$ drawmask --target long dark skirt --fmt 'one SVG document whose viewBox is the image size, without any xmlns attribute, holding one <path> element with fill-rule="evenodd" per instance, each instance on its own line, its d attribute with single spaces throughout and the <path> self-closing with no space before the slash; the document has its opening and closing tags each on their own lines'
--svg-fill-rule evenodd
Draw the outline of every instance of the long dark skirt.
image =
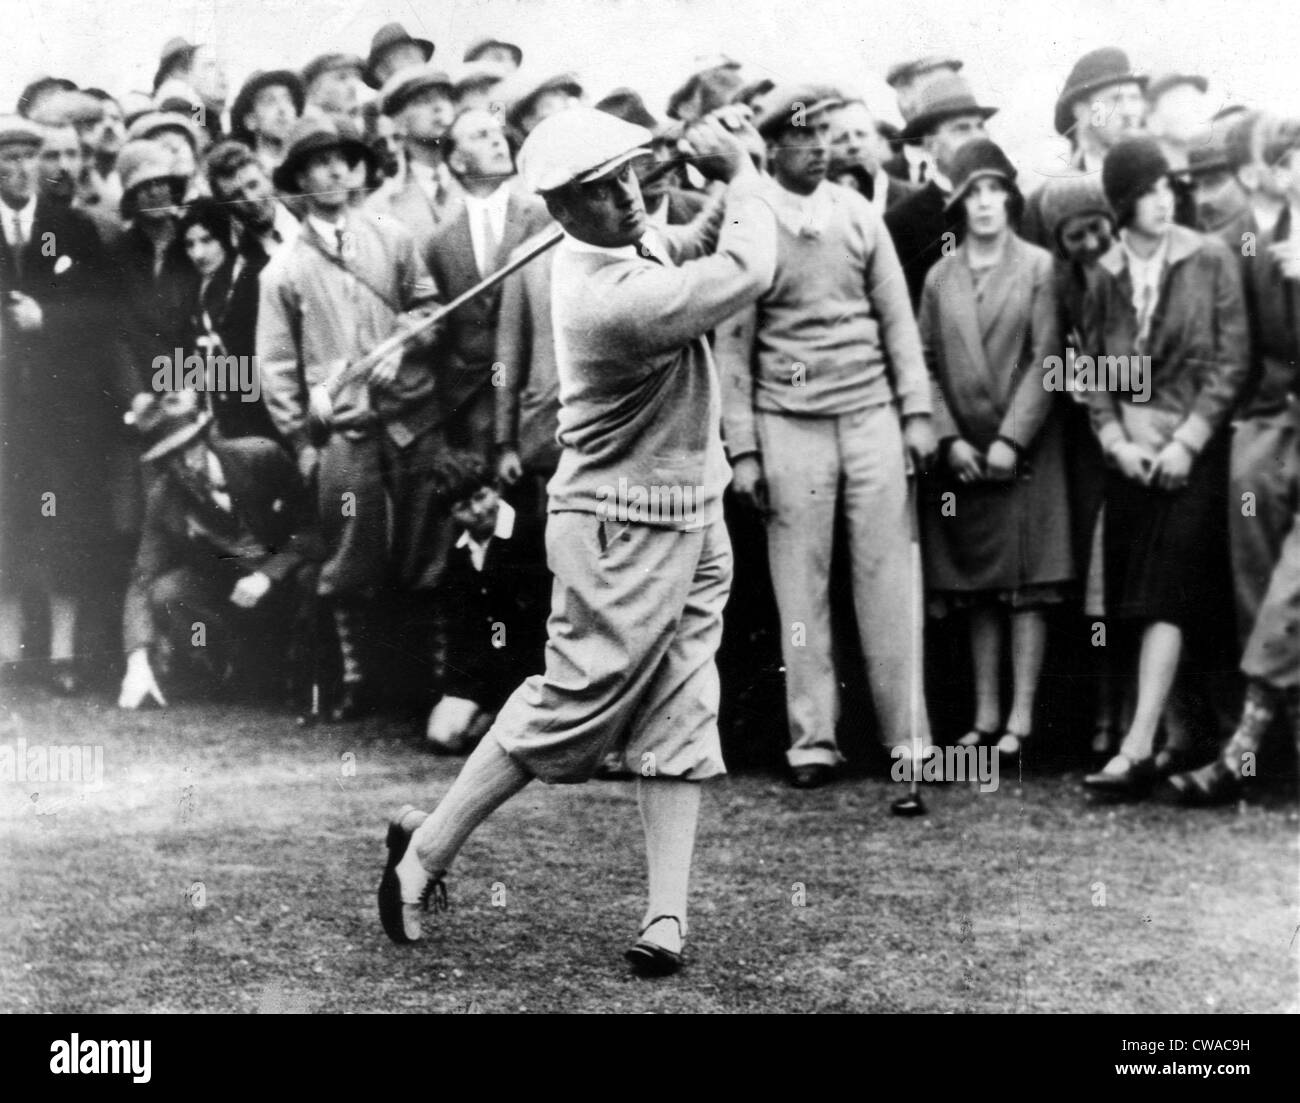
<svg viewBox="0 0 1300 1103">
<path fill-rule="evenodd" d="M 1144 487 L 1112 469 L 1107 475 L 1104 544 L 1107 612 L 1117 618 L 1148 623 L 1161 620 L 1184 628 L 1212 623 L 1230 588 L 1226 503 L 1228 458 L 1228 437 L 1220 433 L 1194 462 L 1187 486 L 1175 493 Z"/>
</svg>

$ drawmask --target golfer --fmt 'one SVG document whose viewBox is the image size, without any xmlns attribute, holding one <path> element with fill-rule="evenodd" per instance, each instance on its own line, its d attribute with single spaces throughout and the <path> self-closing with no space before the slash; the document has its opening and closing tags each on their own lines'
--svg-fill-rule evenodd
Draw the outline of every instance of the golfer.
<svg viewBox="0 0 1300 1103">
<path fill-rule="evenodd" d="M 737 135 L 742 117 L 719 114 L 694 123 L 684 138 L 704 172 L 726 182 L 725 211 L 712 253 L 697 236 L 671 242 L 650 228 L 632 162 L 651 153 L 651 132 L 595 110 L 575 106 L 538 124 L 521 149 L 520 170 L 565 232 L 553 265 L 553 315 L 561 401 L 558 435 L 563 454 L 548 487 L 547 557 L 554 579 L 544 671 L 518 686 L 432 815 L 405 808 L 389 823 L 388 862 L 377 894 L 381 923 L 395 943 L 416 942 L 430 900 L 445 907 L 444 876 L 467 837 L 490 813 L 536 778 L 553 783 L 585 782 L 614 748 L 638 777 L 638 800 L 645 832 L 650 892 L 638 939 L 626 956 L 641 975 L 667 975 L 681 966 L 686 923 L 688 880 L 700 800 L 699 782 L 725 773 L 717 726 L 719 684 L 714 660 L 732 575 L 732 554 L 722 518 L 722 493 L 731 476 L 720 439 L 720 393 L 706 334 L 769 289 L 775 270 L 776 228 L 767 188 Z"/>
</svg>

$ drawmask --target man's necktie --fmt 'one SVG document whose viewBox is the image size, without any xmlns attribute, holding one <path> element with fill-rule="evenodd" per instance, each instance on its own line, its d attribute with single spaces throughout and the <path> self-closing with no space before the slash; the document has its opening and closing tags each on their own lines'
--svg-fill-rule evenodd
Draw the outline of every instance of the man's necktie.
<svg viewBox="0 0 1300 1103">
<path fill-rule="evenodd" d="M 916 184 L 924 184 L 928 182 L 928 163 L 925 161 L 920 161 L 917 167 L 917 175 Z"/>
<path fill-rule="evenodd" d="M 24 236 L 21 218 L 18 212 L 13 212 L 12 219 L 12 233 L 11 238 L 15 269 L 17 276 L 21 279 L 23 275 L 25 257 L 24 257 L 26 241 Z"/>
</svg>

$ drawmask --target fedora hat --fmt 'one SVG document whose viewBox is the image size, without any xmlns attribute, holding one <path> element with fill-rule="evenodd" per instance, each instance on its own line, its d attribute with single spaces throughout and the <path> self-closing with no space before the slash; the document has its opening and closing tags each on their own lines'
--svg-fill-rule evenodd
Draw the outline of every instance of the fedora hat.
<svg viewBox="0 0 1300 1103">
<path fill-rule="evenodd" d="M 362 76 L 367 86 L 376 90 L 380 89 L 382 83 L 375 72 L 375 68 L 390 49 L 399 45 L 409 44 L 417 46 L 424 54 L 424 60 L 427 64 L 435 52 L 435 44 L 430 40 L 411 36 L 400 23 L 394 22 L 383 25 L 373 36 Z"/>
<path fill-rule="evenodd" d="M 151 463 L 164 458 L 187 446 L 207 430 L 212 421 L 211 412 L 201 409 L 196 391 L 178 390 L 145 395 L 134 403 L 123 419 L 143 436 L 145 450 L 140 458 L 140 463 Z"/>
<path fill-rule="evenodd" d="M 455 86 L 448 73 L 428 62 L 423 65 L 404 68 L 391 75 L 380 90 L 378 98 L 381 113 L 388 116 L 396 115 L 412 100 L 423 93 L 436 88 L 443 89 L 448 99 L 455 99 Z"/>
<path fill-rule="evenodd" d="M 183 37 L 178 36 L 168 40 L 161 51 L 159 63 L 153 81 L 153 86 L 155 90 L 162 84 L 170 67 L 185 55 L 187 60 L 192 58 L 194 53 L 199 49 L 199 44 L 191 43 Z"/>
<path fill-rule="evenodd" d="M 315 80 L 327 72 L 338 70 L 354 70 L 363 77 L 366 66 L 362 59 L 356 55 L 336 52 L 320 55 L 308 62 L 301 72 L 301 79 L 304 90 L 308 89 Z"/>
<path fill-rule="evenodd" d="M 900 136 L 902 141 L 911 142 L 921 139 L 935 126 L 948 119 L 968 115 L 978 115 L 985 120 L 998 112 L 997 108 L 980 105 L 965 78 L 956 73 L 939 74 L 923 85 L 919 91 L 915 113 L 904 128 Z"/>
<path fill-rule="evenodd" d="M 512 54 L 516 68 L 522 65 L 522 49 L 514 44 L 490 37 L 484 37 L 475 41 L 466 49 L 462 59 L 463 63 L 470 63 L 478 61 L 485 52 L 493 47 L 505 49 Z"/>
<path fill-rule="evenodd" d="M 131 218 L 134 214 L 130 206 L 134 191 L 142 185 L 157 180 L 166 180 L 172 182 L 176 190 L 183 194 L 188 178 L 177 170 L 174 156 L 165 146 L 153 139 L 142 138 L 127 141 L 119 152 L 116 164 L 122 187 L 122 196 L 119 209 L 124 218 Z"/>
<path fill-rule="evenodd" d="M 1146 89 L 1149 77 L 1134 70 L 1126 53 L 1118 47 L 1103 47 L 1083 55 L 1075 64 L 1058 99 L 1055 109 L 1055 130 L 1063 136 L 1074 127 L 1073 105 L 1082 97 L 1114 84 L 1134 82 Z"/>
<path fill-rule="evenodd" d="M 349 125 L 341 122 L 333 116 L 318 112 L 308 112 L 297 121 L 289 135 L 287 152 L 283 161 L 273 172 L 272 181 L 279 191 L 292 194 L 298 193 L 297 175 L 311 155 L 330 150 L 338 150 L 359 160 L 363 160 L 373 169 L 377 164 L 376 154 Z"/>
<path fill-rule="evenodd" d="M 287 88 L 294 103 L 296 113 L 301 114 L 304 106 L 304 91 L 302 82 L 297 74 L 289 70 L 255 71 L 240 88 L 234 100 L 230 115 L 232 133 L 242 139 L 249 138 L 243 124 L 243 119 L 252 109 L 258 94 L 266 88 L 278 86 Z"/>
<path fill-rule="evenodd" d="M 0 115 L 0 147 L 17 144 L 28 145 L 39 147 L 44 143 L 44 135 L 37 125 L 18 115 Z"/>
<path fill-rule="evenodd" d="M 639 93 L 630 88 L 622 87 L 612 91 L 595 104 L 595 109 L 605 112 L 634 125 L 643 127 L 653 133 L 659 129 L 659 122 L 649 111 Z"/>
<path fill-rule="evenodd" d="M 522 70 L 509 77 L 496 89 L 497 97 L 506 107 L 506 122 L 516 130 L 522 132 L 521 122 L 541 96 L 551 92 L 562 92 L 576 99 L 582 99 L 583 89 L 574 73 L 561 73 L 539 80 L 534 73 L 525 75 Z"/>
</svg>

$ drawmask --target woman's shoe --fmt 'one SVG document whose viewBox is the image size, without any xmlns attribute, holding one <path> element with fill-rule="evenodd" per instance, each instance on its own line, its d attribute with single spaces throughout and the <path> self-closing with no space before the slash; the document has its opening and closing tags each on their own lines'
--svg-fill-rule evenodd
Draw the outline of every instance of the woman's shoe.
<svg viewBox="0 0 1300 1103">
<path fill-rule="evenodd" d="M 974 727 L 955 742 L 957 747 L 977 747 L 990 744 L 996 738 L 997 732 L 987 731 Z"/>
<path fill-rule="evenodd" d="M 660 977 L 674 974 L 683 966 L 683 955 L 640 937 L 636 943 L 624 953 L 635 974 L 644 977 Z M 641 937 L 658 922 L 667 919 L 677 923 L 679 934 L 683 931 L 680 919 L 676 916 L 662 915 L 654 918 L 640 930 Z"/>
<path fill-rule="evenodd" d="M 1008 731 L 1003 733 L 997 744 L 997 750 L 1000 756 L 1010 759 L 1018 757 L 1021 753 L 1024 745 L 1030 737 L 1029 733 L 1020 734 Z"/>
<path fill-rule="evenodd" d="M 1162 799 L 1187 807 L 1208 807 L 1230 803 L 1240 795 L 1242 780 L 1221 761 L 1217 760 L 1197 770 L 1170 774 L 1162 785 L 1159 795 Z"/>
<path fill-rule="evenodd" d="M 1156 779 L 1163 779 L 1187 771 L 1191 764 L 1191 757 L 1184 749 L 1165 747 L 1154 756 L 1153 763 Z"/>
<path fill-rule="evenodd" d="M 1084 787 L 1095 793 L 1118 798 L 1139 798 L 1147 795 L 1156 779 L 1154 760 L 1150 757 L 1140 760 L 1135 760 L 1122 752 L 1114 756 L 1103 770 L 1087 775 L 1083 780 Z"/>
</svg>

